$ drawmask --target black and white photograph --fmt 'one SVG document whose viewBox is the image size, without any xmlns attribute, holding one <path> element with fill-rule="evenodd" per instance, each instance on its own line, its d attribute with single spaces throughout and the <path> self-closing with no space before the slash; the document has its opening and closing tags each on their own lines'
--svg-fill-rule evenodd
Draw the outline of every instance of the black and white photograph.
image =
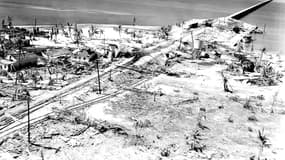
<svg viewBox="0 0 285 160">
<path fill-rule="evenodd" d="M 285 4 L 285 0 L 0 0 L 0 160 L 285 160 Z"/>
</svg>

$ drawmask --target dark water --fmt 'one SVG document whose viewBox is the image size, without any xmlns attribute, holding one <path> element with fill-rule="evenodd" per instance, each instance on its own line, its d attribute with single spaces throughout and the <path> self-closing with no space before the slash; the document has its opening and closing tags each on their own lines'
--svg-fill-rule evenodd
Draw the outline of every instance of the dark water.
<svg viewBox="0 0 285 160">
<path fill-rule="evenodd" d="M 265 24 L 265 32 L 264 36 L 260 36 L 256 38 L 258 38 L 257 44 L 258 42 L 257 48 L 265 47 L 266 48 L 270 50 L 281 51 L 281 54 L 285 55 L 285 3 L 270 3 L 270 4 L 248 16 L 243 19 L 244 21 L 257 25 L 262 28 L 263 28 Z"/>
<path fill-rule="evenodd" d="M 0 0 L 0 18 L 10 15 L 16 24 L 32 24 L 35 16 L 39 24 L 50 24 L 71 22 L 72 23 L 105 23 L 128 24 L 132 23 L 133 16 L 136 16 L 137 24 L 148 25 L 158 25 L 173 24 L 179 21 L 187 20 L 195 18 L 214 18 L 228 15 L 257 3 L 257 0 Z M 260 48 L 264 46 L 274 50 L 285 50 L 285 38 L 284 34 L 285 16 L 285 3 L 271 3 L 252 14 L 244 19 L 247 22 L 261 26 L 266 25 L 266 34 L 258 43 L 258 47 Z"/>
</svg>

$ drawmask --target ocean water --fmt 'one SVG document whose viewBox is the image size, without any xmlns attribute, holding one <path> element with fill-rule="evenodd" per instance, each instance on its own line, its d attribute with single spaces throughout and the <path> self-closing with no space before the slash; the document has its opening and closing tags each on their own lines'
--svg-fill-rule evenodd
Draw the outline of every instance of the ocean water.
<svg viewBox="0 0 285 160">
<path fill-rule="evenodd" d="M 264 47 L 268 50 L 278 51 L 282 54 L 285 55 L 285 0 L 284 1 L 284 3 L 271 3 L 266 6 L 263 8 L 261 8 L 253 13 L 244 18 L 243 21 L 259 26 L 260 28 L 264 28 L 265 25 L 265 31 L 264 35 L 258 36 L 257 37 L 256 48 L 260 48 Z"/>
<path fill-rule="evenodd" d="M 257 0 L 0 0 L 0 18 L 2 19 L 9 15 L 13 17 L 14 24 L 33 24 L 34 18 L 36 17 L 39 24 L 73 23 L 78 23 L 131 24 L 134 16 L 136 17 L 136 23 L 142 25 L 159 25 L 174 24 L 180 21 L 196 18 L 213 18 L 226 16 L 250 6 L 258 2 Z M 265 23 L 266 25 L 266 35 L 258 37 L 259 41 L 256 41 L 255 48 L 261 48 L 265 47 L 269 50 L 285 51 L 285 29 L 285 3 L 282 3 L 282 0 L 276 0 L 280 2 L 274 2 L 262 8 L 243 19 L 245 21 L 249 23 L 259 25 L 262 29 Z"/>
</svg>

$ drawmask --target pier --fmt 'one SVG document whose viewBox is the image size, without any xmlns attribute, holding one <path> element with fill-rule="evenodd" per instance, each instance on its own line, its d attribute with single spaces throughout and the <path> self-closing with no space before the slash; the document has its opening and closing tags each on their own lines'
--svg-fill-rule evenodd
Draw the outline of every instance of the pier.
<svg viewBox="0 0 285 160">
<path fill-rule="evenodd" d="M 265 0 L 267 1 L 263 1 L 256 4 L 250 7 L 235 13 L 230 15 L 229 17 L 228 15 L 229 18 L 238 19 L 238 20 L 244 17 L 260 8 L 273 1 L 274 0 Z"/>
</svg>

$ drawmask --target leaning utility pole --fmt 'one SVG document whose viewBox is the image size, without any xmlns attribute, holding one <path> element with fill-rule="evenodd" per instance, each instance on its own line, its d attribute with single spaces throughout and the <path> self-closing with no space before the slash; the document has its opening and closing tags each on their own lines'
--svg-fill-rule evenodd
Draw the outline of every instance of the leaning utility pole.
<svg viewBox="0 0 285 160">
<path fill-rule="evenodd" d="M 99 66 L 99 59 L 97 59 L 96 62 L 97 69 L 98 83 L 98 93 L 101 94 L 101 90 L 100 79 Z"/>
</svg>

